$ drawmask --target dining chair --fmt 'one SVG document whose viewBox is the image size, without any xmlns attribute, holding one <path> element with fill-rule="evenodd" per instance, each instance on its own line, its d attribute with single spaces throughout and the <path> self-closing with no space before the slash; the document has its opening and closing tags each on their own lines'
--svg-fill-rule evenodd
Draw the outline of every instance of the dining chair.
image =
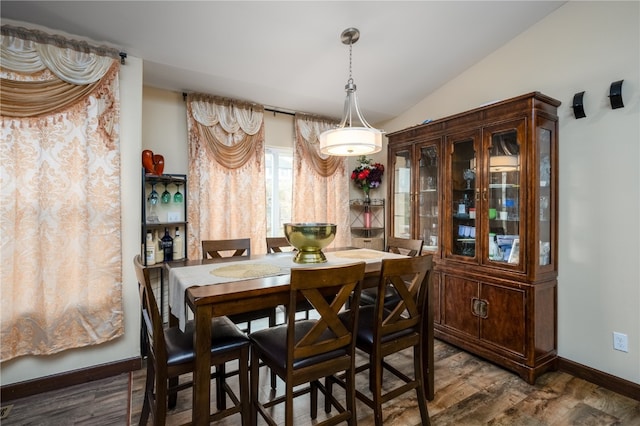
<svg viewBox="0 0 640 426">
<path fill-rule="evenodd" d="M 294 268 L 291 273 L 289 297 L 289 305 L 294 306 L 300 301 L 304 300 L 312 304 L 319 314 L 319 319 L 295 321 L 295 309 L 289 309 L 287 323 L 252 333 L 251 368 L 252 425 L 257 423 L 258 413 L 270 424 L 275 425 L 270 407 L 285 403 L 284 422 L 279 420 L 277 424 L 293 425 L 293 402 L 295 397 L 310 393 L 310 417 L 316 420 L 318 390 L 324 394 L 326 402 L 337 409 L 338 413 L 330 418 L 315 424 L 326 425 L 345 421 L 352 426 L 356 424 L 355 401 L 355 355 L 354 336 L 359 306 L 358 301 L 365 268 L 364 262 L 346 265 Z M 285 393 L 264 402 L 260 401 L 259 382 L 259 364 L 260 360 L 284 381 Z M 345 385 L 346 390 L 344 405 L 327 392 L 320 380 L 328 375 L 342 373 L 346 374 Z M 352 293 L 357 302 L 342 312 L 342 321 L 339 315 Z M 298 387 L 308 383 L 308 386 Z"/>
<path fill-rule="evenodd" d="M 237 239 L 209 240 L 202 240 L 202 259 L 210 258 L 217 259 L 227 257 L 251 257 L 251 243 L 250 238 L 241 238 Z M 241 330 L 248 334 L 252 332 L 252 322 L 262 320 L 267 317 L 268 327 L 272 327 L 276 325 L 276 308 L 265 308 L 252 311 L 229 315 L 228 318 L 235 324 L 239 325 L 246 324 Z M 235 375 L 238 371 L 227 372 L 223 366 L 220 373 L 228 377 Z M 276 375 L 271 372 L 271 385 L 274 390 L 277 385 Z"/>
<path fill-rule="evenodd" d="M 165 425 L 167 409 L 175 407 L 177 402 L 177 392 L 194 386 L 191 381 L 180 382 L 180 376 L 194 372 L 195 356 L 193 344 L 194 323 L 190 320 L 186 325 L 184 333 L 178 326 L 165 328 L 151 285 L 149 269 L 143 266 L 139 254 L 133 260 L 139 287 L 143 327 L 147 344 L 146 377 L 144 400 L 139 422 L 140 425 L 146 425 L 151 414 L 153 426 Z M 243 425 L 249 423 L 249 375 L 248 369 L 250 341 L 247 336 L 238 329 L 235 324 L 225 317 L 217 317 L 212 319 L 210 362 L 216 368 L 211 378 L 216 380 L 216 394 L 217 410 L 210 417 L 210 421 L 216 421 L 240 412 Z M 239 398 L 226 382 L 220 367 L 230 361 L 239 361 Z M 226 409 L 226 400 L 228 395 L 234 406 Z"/>
<path fill-rule="evenodd" d="M 230 256 L 251 256 L 251 243 L 250 238 L 242 238 L 238 239 L 207 240 L 202 240 L 202 259 L 213 258 L 220 258 L 229 256 L 229 252 L 233 252 Z"/>
<path fill-rule="evenodd" d="M 429 332 L 425 327 L 425 316 L 432 314 L 427 303 L 433 264 L 432 255 L 409 258 L 391 259 L 383 259 L 378 287 L 381 293 L 389 285 L 394 287 L 400 299 L 391 307 L 379 298 L 374 305 L 361 306 L 358 319 L 356 341 L 357 350 L 363 352 L 367 360 L 356 368 L 356 374 L 369 370 L 369 393 L 356 390 L 356 398 L 374 410 L 374 422 L 376 426 L 382 425 L 383 404 L 415 389 L 417 396 L 417 401 L 423 426 L 430 424 L 426 402 L 426 385 L 424 381 L 423 358 L 431 353 L 427 348 L 423 348 L 422 335 Z M 413 373 L 406 374 L 384 358 L 408 348 L 413 348 Z M 335 376 L 329 376 L 326 385 L 327 391 L 331 393 L 333 382 L 346 387 L 345 381 Z M 395 387 L 390 375 L 385 377 L 383 385 L 383 372 L 389 372 L 402 383 Z M 325 403 L 325 410 L 330 411 L 331 407 Z M 342 317 L 343 321 L 348 321 L 349 317 Z"/>
<path fill-rule="evenodd" d="M 285 237 L 266 237 L 267 253 L 280 253 L 284 251 L 294 251 L 296 250 Z M 297 313 L 304 312 L 304 319 L 309 319 L 309 315 L 311 310 L 313 309 L 310 304 L 306 303 L 299 303 L 296 308 Z M 286 311 L 286 306 L 284 307 L 285 313 L 285 319 L 287 318 Z"/>
<path fill-rule="evenodd" d="M 267 249 L 267 253 L 279 253 L 284 251 L 282 249 L 286 249 L 285 251 L 291 251 L 296 250 L 289 242 L 285 237 L 267 237 L 266 240 Z"/>
<path fill-rule="evenodd" d="M 392 253 L 406 255 L 411 257 L 420 256 L 422 252 L 423 240 L 413 239 L 405 239 L 389 237 L 387 239 L 386 251 Z M 376 303 L 378 292 L 377 286 L 372 287 L 368 286 L 364 286 L 366 287 L 362 292 L 361 301 L 361 305 L 371 305 Z M 398 302 L 398 296 L 392 287 L 388 287 L 385 291 L 385 303 L 392 304 Z M 377 280 L 377 276 L 373 279 Z"/>
<path fill-rule="evenodd" d="M 251 257 L 250 238 L 241 238 L 239 239 L 207 240 L 202 240 L 202 259 L 212 258 L 216 259 L 230 256 L 235 257 Z M 276 324 L 276 312 L 275 308 L 268 308 L 244 313 L 229 315 L 228 317 L 236 324 L 246 324 L 247 326 L 243 330 L 247 333 L 251 332 L 251 322 L 267 318 L 268 320 L 268 326 L 271 327 Z"/>
</svg>

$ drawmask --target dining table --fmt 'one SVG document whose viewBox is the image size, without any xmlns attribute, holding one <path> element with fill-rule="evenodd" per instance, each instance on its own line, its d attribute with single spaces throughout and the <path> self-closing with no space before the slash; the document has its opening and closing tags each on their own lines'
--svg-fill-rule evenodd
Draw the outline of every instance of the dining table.
<svg viewBox="0 0 640 426">
<path fill-rule="evenodd" d="M 289 304 L 289 299 L 291 270 L 295 268 L 336 266 L 365 261 L 365 278 L 379 276 L 383 259 L 408 257 L 400 254 L 349 247 L 323 250 L 327 259 L 326 263 L 300 264 L 293 262 L 294 253 L 288 252 L 208 259 L 177 261 L 168 263 L 170 321 L 184 330 L 186 321 L 192 318 L 195 323 L 194 341 L 195 361 L 193 379 L 192 424 L 197 425 L 209 424 L 210 402 L 210 364 L 209 359 L 211 327 L 211 317 L 242 313 Z M 426 333 L 422 336 L 425 347 L 423 363 L 425 394 L 429 400 L 433 399 L 433 310 L 428 308 L 424 315 Z M 363 288 L 377 285 L 377 279 L 364 279 Z M 432 306 L 432 289 L 429 283 L 427 308 Z"/>
</svg>

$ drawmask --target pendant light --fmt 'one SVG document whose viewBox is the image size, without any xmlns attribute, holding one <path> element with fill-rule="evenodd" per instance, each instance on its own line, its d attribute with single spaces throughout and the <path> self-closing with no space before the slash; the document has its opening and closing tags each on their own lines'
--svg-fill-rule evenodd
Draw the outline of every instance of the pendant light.
<svg viewBox="0 0 640 426">
<path fill-rule="evenodd" d="M 358 105 L 355 84 L 352 77 L 352 45 L 359 40 L 360 34 L 359 30 L 355 28 L 348 28 L 341 33 L 342 44 L 349 44 L 349 78 L 345 87 L 347 94 L 345 101 L 342 121 L 336 128 L 325 131 L 319 137 L 321 154 L 339 156 L 359 156 L 376 153 L 382 150 L 382 131 L 374 128 L 364 119 Z"/>
</svg>

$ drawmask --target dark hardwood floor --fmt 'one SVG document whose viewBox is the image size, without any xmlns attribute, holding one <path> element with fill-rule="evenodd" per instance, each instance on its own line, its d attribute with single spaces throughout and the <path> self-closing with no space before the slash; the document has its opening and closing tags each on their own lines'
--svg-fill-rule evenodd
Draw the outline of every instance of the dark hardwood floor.
<svg viewBox="0 0 640 426">
<path fill-rule="evenodd" d="M 561 372 L 550 372 L 540 377 L 535 385 L 531 386 L 514 374 L 440 341 L 435 342 L 435 399 L 427 404 L 432 425 L 507 425 L 529 426 L 552 425 L 640 425 L 640 402 L 615 393 L 586 381 Z M 1 421 L 1 425 L 126 425 L 130 419 L 132 424 L 137 424 L 142 404 L 145 370 L 106 379 L 8 402 L 3 408 L 12 405 L 8 417 Z M 414 397 L 406 397 L 387 404 L 384 420 L 386 425 L 421 425 L 419 413 Z M 168 426 L 190 422 L 191 391 L 184 391 L 179 395 L 177 408 L 171 411 L 167 420 Z M 308 395 L 296 400 L 297 425 L 305 426 L 314 424 L 308 417 Z M 359 402 L 357 409 L 359 425 L 372 425 L 371 410 Z M 410 365 L 409 353 L 400 353 L 394 357 L 397 365 Z M 235 426 L 241 422 L 237 414 L 217 424 Z M 263 391 L 266 396 L 269 392 L 268 379 L 264 370 Z M 365 388 L 366 375 L 359 375 L 360 388 Z M 385 385 L 391 384 L 391 379 L 385 379 Z M 319 420 L 325 414 L 319 409 Z"/>
</svg>

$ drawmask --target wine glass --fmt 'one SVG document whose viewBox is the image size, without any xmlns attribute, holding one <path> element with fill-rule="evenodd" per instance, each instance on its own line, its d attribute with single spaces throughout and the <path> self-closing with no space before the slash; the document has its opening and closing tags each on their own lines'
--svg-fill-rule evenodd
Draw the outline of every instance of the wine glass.
<svg viewBox="0 0 640 426">
<path fill-rule="evenodd" d="M 152 183 L 152 190 L 148 198 L 149 203 L 153 206 L 157 204 L 158 204 L 159 199 L 159 195 L 155 188 L 156 183 Z"/>
<path fill-rule="evenodd" d="M 156 206 L 159 200 L 159 195 L 155 188 L 155 183 L 152 183 L 152 189 L 150 195 L 149 193 L 148 201 L 150 205 L 150 209 L 149 214 L 146 219 L 148 223 L 158 223 L 159 221 L 156 211 Z"/>
<path fill-rule="evenodd" d="M 183 201 L 183 195 L 180 191 L 180 185 L 182 184 L 176 184 L 177 188 L 177 192 L 174 195 L 174 202 L 177 203 L 182 203 Z"/>
<path fill-rule="evenodd" d="M 163 204 L 167 204 L 170 203 L 171 199 L 171 195 L 169 191 L 167 189 L 167 185 L 168 184 L 164 183 L 164 191 L 161 196 L 161 200 Z"/>
</svg>

